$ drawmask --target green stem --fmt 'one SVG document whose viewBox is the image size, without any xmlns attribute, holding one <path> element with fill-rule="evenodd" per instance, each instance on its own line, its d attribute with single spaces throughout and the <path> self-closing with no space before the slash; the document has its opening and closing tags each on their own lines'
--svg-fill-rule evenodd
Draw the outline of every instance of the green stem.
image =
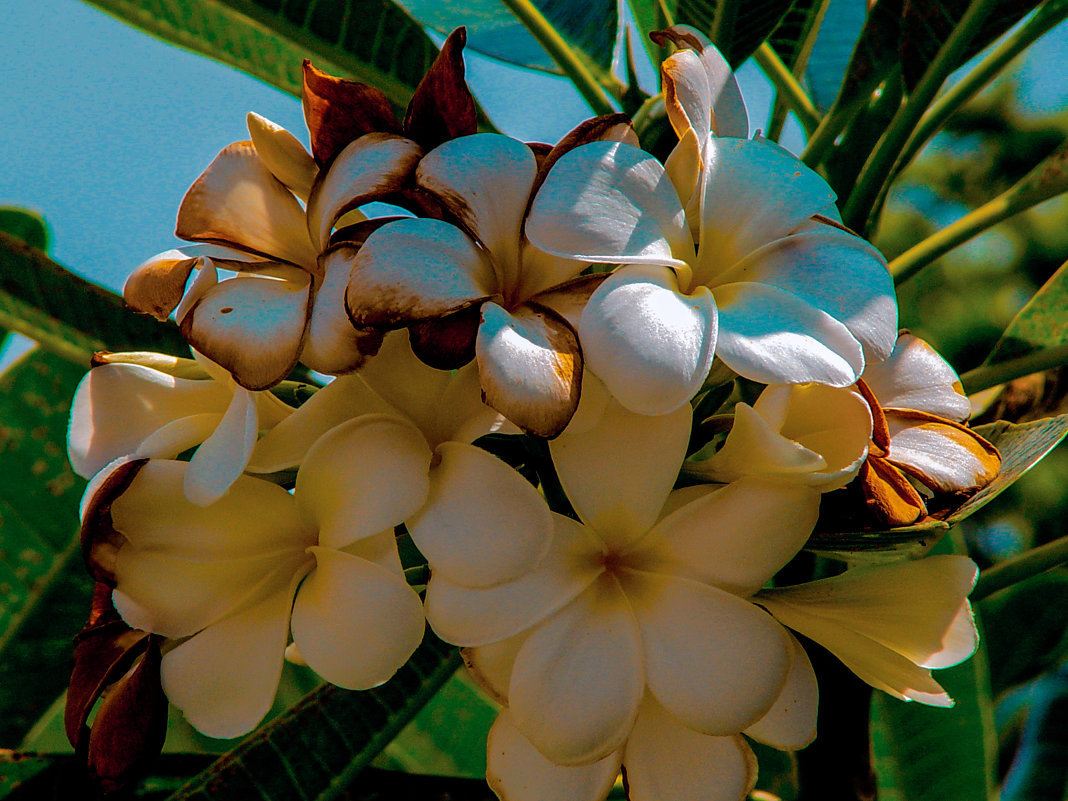
<svg viewBox="0 0 1068 801">
<path fill-rule="evenodd" d="M 1068 362 L 1068 343 L 1038 350 L 1021 357 L 991 364 L 985 364 L 965 373 L 960 378 L 966 393 L 970 394 L 999 385 L 1023 376 L 1062 366 Z"/>
<path fill-rule="evenodd" d="M 895 168 L 895 174 L 907 166 L 926 142 L 939 131 L 948 119 L 963 105 L 971 99 L 1005 68 L 1008 63 L 1053 27 L 1068 17 L 1068 0 L 1051 0 L 1041 6 L 1025 24 L 1009 36 L 971 71 L 937 100 L 923 116 L 905 145 Z"/>
<path fill-rule="evenodd" d="M 596 115 L 611 114 L 616 110 L 604 88 L 597 80 L 584 62 L 534 4 L 529 0 L 502 0 L 546 50 L 572 82 Z"/>
<path fill-rule="evenodd" d="M 1068 535 L 1028 551 L 991 567 L 982 572 L 970 597 L 973 602 L 978 601 L 998 591 L 1068 562 Z"/>
<path fill-rule="evenodd" d="M 904 145 L 947 77 L 960 62 L 967 46 L 971 42 L 992 9 L 999 0 L 972 0 L 965 14 L 929 65 L 905 104 L 898 111 L 867 161 L 843 210 L 843 220 L 847 226 L 863 234 L 868 231 L 869 219 L 884 183 L 889 177 Z"/>
<path fill-rule="evenodd" d="M 429 582 L 430 576 L 430 570 L 428 565 L 418 565 L 404 570 L 406 582 L 411 586 L 416 586 L 425 585 Z"/>
<path fill-rule="evenodd" d="M 790 108 L 798 118 L 806 133 L 811 136 L 819 126 L 820 120 L 819 112 L 796 78 L 789 70 L 768 42 L 764 42 L 754 54 L 755 60 Z"/>
<path fill-rule="evenodd" d="M 638 110 L 632 117 L 632 125 L 640 141 L 651 123 L 655 115 L 664 113 L 663 108 L 664 95 L 661 93 L 646 99 Z"/>
</svg>

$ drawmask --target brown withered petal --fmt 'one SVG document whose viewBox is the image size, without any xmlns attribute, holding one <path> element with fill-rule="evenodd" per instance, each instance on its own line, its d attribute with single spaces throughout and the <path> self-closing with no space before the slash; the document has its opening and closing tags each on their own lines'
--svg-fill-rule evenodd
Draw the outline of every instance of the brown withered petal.
<svg viewBox="0 0 1068 801">
<path fill-rule="evenodd" d="M 180 302 L 185 292 L 186 284 L 193 270 L 201 260 L 197 258 L 168 258 L 168 253 L 180 253 L 176 251 L 169 251 L 142 264 L 131 273 L 123 287 L 123 297 L 126 303 L 136 311 L 149 314 L 162 321 L 166 320 Z"/>
<path fill-rule="evenodd" d="M 480 319 L 480 304 L 476 303 L 441 317 L 409 325 L 410 342 L 413 352 L 424 363 L 437 369 L 446 370 L 458 369 L 471 361 L 475 356 L 475 346 Z"/>
<path fill-rule="evenodd" d="M 538 171 L 530 194 L 531 202 L 553 165 L 566 153 L 582 145 L 597 141 L 618 141 L 637 147 L 639 143 L 629 117 L 621 113 L 612 113 L 585 120 L 570 131 L 543 157 L 539 157 L 538 150 L 532 145 L 528 145 L 533 149 L 538 160 Z"/>
<path fill-rule="evenodd" d="M 86 723 L 93 707 L 105 688 L 128 670 L 134 659 L 142 653 L 146 644 L 147 633 L 131 628 L 121 620 L 112 603 L 112 588 L 101 582 L 96 582 L 89 618 L 85 626 L 74 639 L 74 664 L 65 703 L 64 722 L 68 739 L 78 752 L 84 754 L 88 746 Z"/>
<path fill-rule="evenodd" d="M 302 283 L 256 277 L 231 279 L 214 286 L 203 295 L 181 321 L 181 332 L 191 346 L 230 372 L 237 384 L 254 391 L 267 389 L 285 378 L 297 363 L 308 322 L 311 300 L 311 276 Z"/>
<path fill-rule="evenodd" d="M 907 480 L 902 473 L 883 459 L 870 455 L 862 465 L 858 477 L 869 513 L 873 516 L 880 526 L 888 526 L 893 527 L 911 525 L 925 516 L 927 511 L 923 499 Z"/>
<path fill-rule="evenodd" d="M 85 494 L 87 500 L 82 518 L 80 538 L 83 556 L 88 570 L 96 581 L 113 587 L 115 583 L 114 568 L 117 551 L 125 542 L 125 537 L 114 528 L 111 516 L 111 504 L 123 494 L 146 463 L 148 459 L 128 457 L 113 464 L 108 471 L 102 471 L 90 481 Z"/>
<path fill-rule="evenodd" d="M 119 790 L 144 771 L 148 765 L 162 750 L 166 734 L 168 705 L 161 684 L 161 636 L 149 635 L 144 655 L 136 666 L 115 683 L 107 692 L 95 719 L 89 736 L 88 757 L 90 773 L 103 791 L 109 793 Z"/>
<path fill-rule="evenodd" d="M 315 67 L 306 59 L 303 63 L 303 87 L 302 100 L 305 119 L 310 133 L 313 156 L 320 166 L 327 164 L 351 142 L 369 132 L 385 132 L 401 134 L 401 130 L 386 95 L 374 87 L 332 76 Z"/>
<path fill-rule="evenodd" d="M 994 446 L 967 426 L 925 412 L 896 409 L 888 413 L 887 420 L 891 437 L 891 445 L 887 461 L 938 493 L 974 492 L 989 484 L 999 473 L 1001 461 L 1000 454 Z"/>
<path fill-rule="evenodd" d="M 482 306 L 482 320 L 476 345 L 476 355 L 484 401 L 516 425 L 535 436 L 553 438 L 563 431 L 577 409 L 580 395 L 583 359 L 576 334 L 564 319 L 548 308 L 530 303 L 508 312 L 493 302 Z"/>
<path fill-rule="evenodd" d="M 704 42 L 685 26 L 673 26 L 666 29 L 651 32 L 649 36 L 659 47 L 666 47 L 669 41 L 678 48 L 690 48 L 696 50 L 699 54 L 704 48 Z"/>
<path fill-rule="evenodd" d="M 872 439 L 873 447 L 868 451 L 874 455 L 885 457 L 890 447 L 890 439 L 888 427 L 885 415 L 881 406 L 866 382 L 861 379 L 856 384 L 857 390 L 867 403 L 872 413 L 873 427 Z"/>
<path fill-rule="evenodd" d="M 404 121 L 404 132 L 428 151 L 446 141 L 477 132 L 477 119 L 474 99 L 464 79 L 463 49 L 467 41 L 466 29 L 460 26 L 449 34 L 434 62 L 416 89 L 407 109 Z"/>
</svg>

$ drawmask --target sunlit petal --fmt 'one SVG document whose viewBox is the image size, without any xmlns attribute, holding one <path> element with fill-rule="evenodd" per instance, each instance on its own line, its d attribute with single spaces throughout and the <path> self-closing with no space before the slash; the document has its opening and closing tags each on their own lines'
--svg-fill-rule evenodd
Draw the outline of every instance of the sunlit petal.
<svg viewBox="0 0 1068 801">
<path fill-rule="evenodd" d="M 782 750 L 797 750 L 810 744 L 816 735 L 818 696 L 817 680 L 806 651 L 792 634 L 789 638 L 792 649 L 792 661 L 790 671 L 780 694 L 766 715 L 745 730 L 745 734 L 757 741 Z"/>
<path fill-rule="evenodd" d="M 997 476 L 1000 466 L 1000 458 L 995 448 L 973 431 L 961 425 L 918 413 L 897 411 L 887 413 L 886 417 L 891 440 L 887 460 L 938 492 L 971 491 L 983 487 Z"/>
<path fill-rule="evenodd" d="M 882 363 L 867 365 L 863 379 L 884 408 L 912 409 L 959 422 L 966 420 L 972 412 L 955 370 L 929 345 L 913 335 L 903 332 L 899 337 L 891 357 Z"/>
<path fill-rule="evenodd" d="M 351 266 L 339 260 L 328 260 L 325 275 L 318 279 L 303 349 L 300 357 L 302 362 L 312 369 L 327 374 L 341 374 L 354 371 L 378 348 L 382 340 L 382 334 L 375 331 L 357 331 L 351 322 L 345 306 L 345 295 Z"/>
<path fill-rule="evenodd" d="M 250 111 L 246 118 L 248 128 L 256 153 L 270 172 L 299 198 L 307 200 L 318 169 L 313 159 L 301 143 L 290 133 L 280 126 L 256 113 Z"/>
</svg>

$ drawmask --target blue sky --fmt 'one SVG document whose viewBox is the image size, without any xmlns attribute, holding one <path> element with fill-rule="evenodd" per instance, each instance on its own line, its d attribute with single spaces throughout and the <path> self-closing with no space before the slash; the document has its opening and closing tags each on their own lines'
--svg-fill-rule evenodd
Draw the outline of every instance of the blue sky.
<svg viewBox="0 0 1068 801">
<path fill-rule="evenodd" d="M 153 39 L 76 0 L 10 0 L 4 5 L 0 46 L 0 205 L 24 205 L 42 213 L 53 229 L 53 257 L 76 271 L 117 290 L 131 269 L 146 258 L 174 245 L 174 216 L 186 188 L 224 145 L 246 137 L 245 113 L 253 109 L 305 138 L 299 101 L 233 69 Z M 469 59 L 469 81 L 499 128 L 523 138 L 552 141 L 588 114 L 566 81 L 507 70 L 485 59 Z M 1035 58 L 1021 71 L 1028 84 L 1027 105 L 1046 111 L 1063 108 L 1068 98 L 1068 80 L 1063 71 L 1048 70 L 1049 63 L 1063 63 L 1064 35 L 1039 44 Z M 751 109 L 766 109 L 771 94 L 754 67 L 747 65 L 740 76 Z"/>
</svg>

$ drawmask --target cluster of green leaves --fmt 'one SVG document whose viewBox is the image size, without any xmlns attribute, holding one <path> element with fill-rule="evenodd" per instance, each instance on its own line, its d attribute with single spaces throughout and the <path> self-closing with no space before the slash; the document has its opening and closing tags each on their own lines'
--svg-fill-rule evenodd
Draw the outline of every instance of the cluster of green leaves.
<svg viewBox="0 0 1068 801">
<path fill-rule="evenodd" d="M 1036 248 L 1036 206 L 1068 189 L 1064 142 L 1068 127 L 1057 120 L 1036 132 L 999 107 L 962 108 L 1016 56 L 1068 14 L 1068 0 L 877 0 L 868 7 L 842 0 L 628 0 L 624 7 L 611 0 L 470 0 L 462 4 L 417 0 L 89 0 L 129 24 L 248 72 L 292 94 L 300 92 L 300 61 L 374 85 L 402 110 L 436 52 L 434 40 L 460 24 L 468 26 L 469 48 L 518 67 L 567 75 L 595 113 L 628 111 L 645 145 L 657 151 L 672 142 L 661 98 L 636 86 L 637 60 L 667 55 L 647 34 L 675 23 L 689 24 L 709 35 L 735 66 L 753 55 L 777 90 L 767 136 L 777 138 L 791 113 L 808 136 L 803 158 L 835 187 L 846 224 L 878 240 L 901 284 L 902 320 L 964 367 L 968 390 L 979 390 L 1068 363 L 1068 273 L 1064 227 L 1045 225 L 1044 251 Z M 42 755 L 0 751 L 0 799 L 66 797 L 84 794 L 84 777 L 63 751 L 59 707 L 70 649 L 91 593 L 76 542 L 77 503 L 85 483 L 70 471 L 63 447 L 70 398 L 93 350 L 149 349 L 181 355 L 186 347 L 174 327 L 128 313 L 117 297 L 73 276 L 46 256 L 47 232 L 39 218 L 13 209 L 0 210 L 0 328 L 25 334 L 40 344 L 0 377 L 0 475 L 17 478 L 0 486 L 0 744 Z M 939 675 L 958 705 L 950 712 L 874 698 L 870 718 L 875 760 L 854 770 L 823 750 L 792 757 L 761 748 L 760 789 L 785 799 L 840 798 L 846 784 L 871 767 L 882 799 L 1006 798 L 1062 801 L 1066 769 L 1049 755 L 1068 718 L 1068 636 L 1059 610 L 1068 599 L 1068 548 L 1056 533 L 998 559 L 981 535 L 992 519 L 988 509 L 967 520 L 937 547 L 970 551 L 986 567 L 975 595 L 986 636 L 975 659 Z M 239 744 L 209 744 L 174 717 L 165 756 L 131 796 L 164 799 L 365 799 L 412 797 L 490 798 L 484 782 L 484 740 L 494 707 L 459 673 L 457 653 L 431 636 L 388 684 L 366 694 L 319 687 L 295 704 L 308 679 L 291 678 L 273 720 Z M 920 549 L 1004 491 L 1020 502 L 1018 479 L 1056 446 L 1068 429 L 1062 380 L 1024 411 L 996 402 L 985 434 L 1001 448 L 1006 463 L 999 481 L 945 518 L 907 529 L 814 539 L 812 549 L 853 558 L 897 558 Z M 954 249 L 1010 217 L 1018 245 L 1013 263 L 984 273 L 990 289 L 1032 298 L 993 320 L 974 314 L 975 300 L 950 315 L 930 298 L 983 290 L 974 270 L 955 276 Z M 908 217 L 900 199 L 912 184 L 966 209 L 956 224 L 935 228 L 924 213 Z M 954 166 L 951 146 L 913 161 L 937 133 L 994 152 L 988 163 Z M 822 733 L 830 742 L 865 741 L 854 714 Z M 844 706 L 855 689 L 824 686 L 824 707 Z M 946 78 L 1000 37 L 947 91 Z M 618 41 L 627 42 L 621 75 L 613 70 Z"/>
</svg>

